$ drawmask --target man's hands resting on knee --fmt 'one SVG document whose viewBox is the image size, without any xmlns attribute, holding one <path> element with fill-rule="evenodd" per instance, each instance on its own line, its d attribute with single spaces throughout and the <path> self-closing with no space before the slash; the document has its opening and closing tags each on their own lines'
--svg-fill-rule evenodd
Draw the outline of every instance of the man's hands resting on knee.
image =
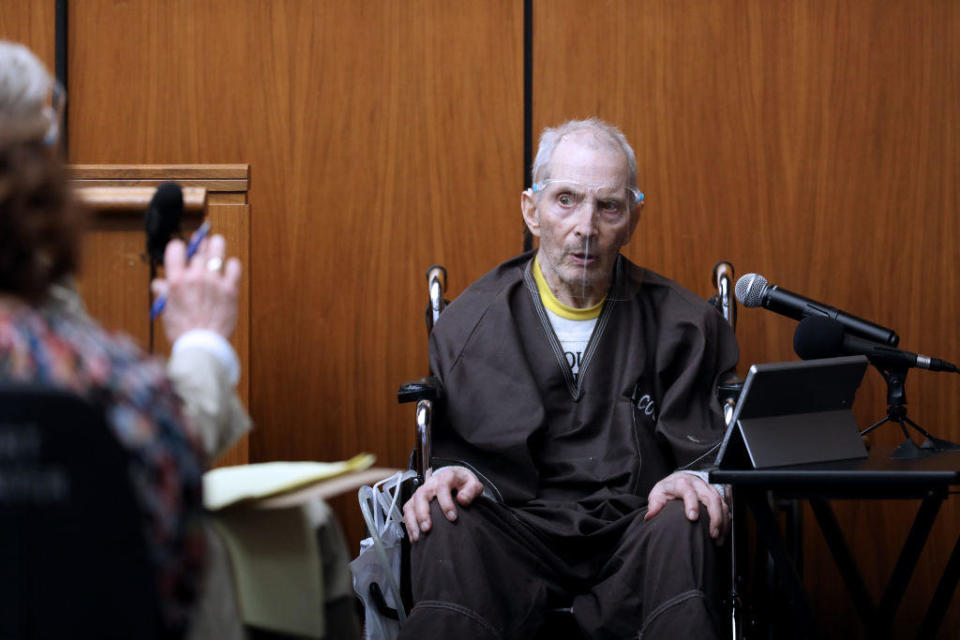
<svg viewBox="0 0 960 640">
<path fill-rule="evenodd" d="M 452 522 L 457 519 L 456 503 L 467 507 L 483 490 L 483 485 L 471 471 L 462 467 L 446 467 L 435 473 L 428 471 L 426 480 L 403 507 L 405 526 L 412 542 L 418 541 L 420 534 L 428 532 L 432 525 L 430 514 L 430 503 L 435 497 L 448 520 Z M 729 507 L 716 489 L 698 477 L 689 473 L 678 471 L 660 480 L 653 488 L 648 497 L 648 511 L 644 519 L 648 520 L 656 516 L 668 501 L 678 499 L 683 501 L 688 520 L 695 521 L 699 518 L 699 503 L 706 505 L 710 520 L 710 536 L 721 543 L 728 530 L 730 518 Z"/>
<path fill-rule="evenodd" d="M 452 522 L 457 519 L 457 502 L 462 506 L 467 506 L 483 492 L 483 485 L 472 472 L 463 467 L 445 467 L 434 473 L 428 470 L 425 482 L 416 491 L 403 507 L 404 520 L 409 537 L 412 542 L 418 541 L 421 532 L 427 533 L 431 529 L 430 504 L 435 497 L 448 520 Z"/>
<path fill-rule="evenodd" d="M 729 528 L 730 516 L 729 507 L 715 488 L 697 476 L 683 471 L 677 471 L 659 481 L 653 488 L 648 497 L 648 510 L 645 521 L 655 517 L 669 500 L 682 499 L 687 517 L 690 521 L 696 521 L 699 516 L 699 502 L 706 506 L 710 519 L 710 536 L 717 540 L 718 544 L 722 542 Z"/>
</svg>

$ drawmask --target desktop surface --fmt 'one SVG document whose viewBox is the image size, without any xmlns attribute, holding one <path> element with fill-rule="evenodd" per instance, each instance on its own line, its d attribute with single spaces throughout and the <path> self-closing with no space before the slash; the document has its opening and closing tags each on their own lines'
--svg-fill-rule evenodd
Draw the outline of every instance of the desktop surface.
<svg viewBox="0 0 960 640">
<path fill-rule="evenodd" d="M 941 485 L 960 485 L 960 451 L 939 452 L 920 459 L 910 460 L 894 459 L 890 457 L 894 447 L 873 447 L 866 458 L 758 469 L 714 469 L 709 472 L 710 482 L 720 484 L 730 484 L 738 486 L 762 486 L 769 489 L 810 488 L 846 490 L 859 488 L 911 492 L 921 491 L 926 487 Z"/>
</svg>

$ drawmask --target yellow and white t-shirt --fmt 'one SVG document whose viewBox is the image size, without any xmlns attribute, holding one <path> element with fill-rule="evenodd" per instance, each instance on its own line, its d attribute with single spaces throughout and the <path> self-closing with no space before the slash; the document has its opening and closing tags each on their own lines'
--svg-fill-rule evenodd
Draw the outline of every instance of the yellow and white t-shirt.
<svg viewBox="0 0 960 640">
<path fill-rule="evenodd" d="M 589 308 L 578 308 L 569 306 L 559 301 L 550 289 L 540 267 L 538 254 L 533 266 L 533 272 L 542 302 L 554 331 L 560 343 L 575 380 L 577 379 L 582 358 L 596 324 L 606 298 Z"/>
</svg>

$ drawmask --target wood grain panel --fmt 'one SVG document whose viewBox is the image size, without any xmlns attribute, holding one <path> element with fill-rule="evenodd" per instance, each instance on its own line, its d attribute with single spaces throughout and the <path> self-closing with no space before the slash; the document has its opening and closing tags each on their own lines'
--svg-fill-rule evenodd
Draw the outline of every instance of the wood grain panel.
<svg viewBox="0 0 960 640">
<path fill-rule="evenodd" d="M 84 205 L 97 211 L 102 215 L 114 212 L 121 214 L 128 214 L 133 211 L 142 214 L 148 207 L 157 190 L 155 187 L 75 186 L 74 194 Z M 205 188 L 199 187 L 191 187 L 182 189 L 183 212 L 189 214 L 199 214 L 205 210 L 207 193 Z"/>
<path fill-rule="evenodd" d="M 55 66 L 55 0 L 3 0 L 0 10 L 0 39 L 21 43 L 30 48 L 45 65 L 52 76 Z"/>
<path fill-rule="evenodd" d="M 199 227 L 205 216 L 211 221 L 211 232 L 223 235 L 227 243 L 228 255 L 235 256 L 249 267 L 250 208 L 246 201 L 248 166 L 241 165 L 188 166 L 178 165 L 133 166 L 115 165 L 74 165 L 69 168 L 78 198 L 90 211 L 90 225 L 84 241 L 83 263 L 78 284 L 90 313 L 108 328 L 127 332 L 146 350 L 153 333 L 153 353 L 168 354 L 170 350 L 160 319 L 150 324 L 148 312 L 152 302 L 148 292 L 150 273 L 144 247 L 143 214 L 158 184 L 175 180 L 184 185 L 184 216 L 181 227 L 186 238 Z M 241 363 L 241 377 L 236 388 L 241 399 L 249 407 L 250 315 L 249 275 L 245 273 L 240 282 L 237 325 L 230 339 Z M 217 460 L 216 467 L 249 462 L 249 439 L 243 437 Z"/>
<path fill-rule="evenodd" d="M 239 289 L 237 325 L 230 340 L 243 366 L 237 388 L 241 400 L 245 406 L 250 407 L 250 346 L 251 340 L 250 317 L 251 313 L 250 296 L 250 206 L 245 204 L 211 204 L 208 209 L 212 230 L 223 235 L 227 243 L 228 255 L 238 258 L 245 269 L 242 275 Z M 242 438 L 217 461 L 217 466 L 226 466 L 250 462 L 250 443 L 249 436 Z"/>
<path fill-rule="evenodd" d="M 395 404 L 398 383 L 425 374 L 424 271 L 436 261 L 449 266 L 452 294 L 520 248 L 518 195 L 522 187 L 522 2 L 449 3 L 441 0 L 378 2 L 217 0 L 204 3 L 90 0 L 71 4 L 71 158 L 78 163 L 171 163 L 246 162 L 250 163 L 251 242 L 248 272 L 251 278 L 251 408 L 255 423 L 250 452 L 252 460 L 345 458 L 361 450 L 374 451 L 381 466 L 403 466 L 412 442 L 412 409 Z M 360 538 L 355 498 L 335 503 L 353 544 Z"/>
<path fill-rule="evenodd" d="M 949 2 L 834 1 L 783 3 L 754 0 L 684 0 L 583 2 L 534 0 L 534 121 L 536 129 L 574 117 L 597 115 L 621 126 L 637 150 L 640 181 L 648 202 L 629 256 L 707 296 L 708 276 L 715 260 L 729 259 L 739 272 L 760 272 L 772 282 L 897 329 L 903 347 L 955 361 L 960 357 L 960 334 L 957 330 L 960 180 L 957 98 L 960 93 L 960 4 Z M 890 572 L 916 504 L 845 503 L 838 506 L 838 518 L 856 542 L 858 558 L 875 596 Z M 960 391 L 955 375 L 912 373 L 907 388 L 911 416 L 939 436 L 960 441 Z M 915 629 L 960 525 L 960 510 L 955 500 L 945 506 L 897 621 L 894 636 Z M 852 611 L 820 537 L 807 522 L 807 583 L 838 638 L 853 631 Z M 741 370 L 755 362 L 791 360 L 794 322 L 764 311 L 740 309 Z M 870 371 L 857 403 L 857 418 L 866 425 L 885 413 L 884 390 L 879 375 Z M 901 437 L 888 425 L 877 432 L 876 441 L 893 444 Z M 960 625 L 960 604 L 955 600 L 943 629 Z"/>
<path fill-rule="evenodd" d="M 237 395 L 249 411 L 250 401 L 250 335 L 249 250 L 250 206 L 244 203 L 231 203 L 229 196 L 242 195 L 229 193 L 213 193 L 206 209 L 206 216 L 211 225 L 210 233 L 224 235 L 228 256 L 237 258 L 244 267 L 239 287 L 237 323 L 230 339 L 241 366 L 241 374 L 236 386 Z M 220 467 L 250 463 L 250 437 L 246 435 L 240 439 L 214 462 L 213 467 Z M 169 354 L 172 346 L 165 337 L 161 319 L 154 321 L 155 343 L 154 353 Z M 190 237 L 203 222 L 203 216 L 191 215 L 183 219 L 183 237 Z"/>
<path fill-rule="evenodd" d="M 142 227 L 142 214 L 133 220 L 128 216 L 98 216 L 91 212 L 91 224 L 84 235 L 78 281 L 78 288 L 90 314 L 108 330 L 126 332 L 141 348 L 146 349 L 149 342 L 149 326 L 146 321 L 151 303 L 149 291 L 150 272 L 145 253 L 145 239 Z"/>
<path fill-rule="evenodd" d="M 71 167 L 72 176 L 76 180 L 96 180 L 155 181 L 159 179 L 174 180 L 178 182 L 193 181 L 200 181 L 207 184 L 238 181 L 242 183 L 241 190 L 246 190 L 248 186 L 249 166 L 245 164 L 219 164 L 215 165 L 203 164 L 194 165 L 182 164 L 170 165 L 162 164 L 156 165 L 144 164 L 121 166 L 106 164 L 78 164 Z"/>
</svg>

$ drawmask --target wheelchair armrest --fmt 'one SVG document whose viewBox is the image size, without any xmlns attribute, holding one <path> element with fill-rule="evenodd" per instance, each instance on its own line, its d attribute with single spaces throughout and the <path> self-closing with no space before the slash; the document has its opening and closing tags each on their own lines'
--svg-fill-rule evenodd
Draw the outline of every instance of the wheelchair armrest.
<svg viewBox="0 0 960 640">
<path fill-rule="evenodd" d="M 725 424 L 729 425 L 732 419 L 734 409 L 744 386 L 744 379 L 738 375 L 735 371 L 730 371 L 721 376 L 718 382 L 716 391 L 721 407 Z"/>
<path fill-rule="evenodd" d="M 417 402 L 417 426 L 415 436 L 415 445 L 412 455 L 411 468 L 418 472 L 418 480 L 414 485 L 418 485 L 424 481 L 426 470 L 430 467 L 431 452 L 433 407 L 441 396 L 441 386 L 439 380 L 433 376 L 403 383 L 398 392 L 398 401 L 402 403 Z"/>
<path fill-rule="evenodd" d="M 438 379 L 434 377 L 428 377 L 417 380 L 409 381 L 401 385 L 398 391 L 398 402 L 402 403 L 417 402 L 421 400 L 429 400 L 434 403 L 440 396 L 440 384 Z"/>
<path fill-rule="evenodd" d="M 717 395 L 721 402 L 731 400 L 735 403 L 743 389 L 744 379 L 734 371 L 730 371 L 721 376 L 718 381 L 717 390 Z"/>
</svg>

